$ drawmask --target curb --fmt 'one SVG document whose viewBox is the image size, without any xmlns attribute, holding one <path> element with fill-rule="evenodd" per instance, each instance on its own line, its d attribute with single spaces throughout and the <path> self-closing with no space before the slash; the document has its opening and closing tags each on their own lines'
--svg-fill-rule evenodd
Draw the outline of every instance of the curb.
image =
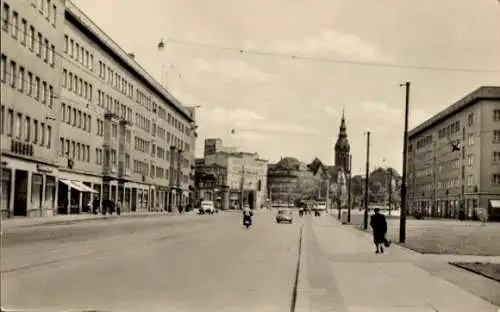
<svg viewBox="0 0 500 312">
<path fill-rule="evenodd" d="M 500 283 L 500 280 L 496 279 L 493 277 L 483 273 L 483 272 L 478 271 L 471 268 L 466 267 L 461 264 L 465 262 L 460 262 L 462 263 L 455 262 L 448 262 L 448 264 L 465 271 L 467 271 L 483 277 L 493 281 L 496 282 Z M 472 263 L 474 262 L 469 262 Z"/>
<path fill-rule="evenodd" d="M 406 246 L 400 243 L 395 241 L 391 241 L 392 245 L 390 246 L 397 246 L 397 247 L 402 249 L 409 253 L 415 255 L 419 255 L 424 256 L 427 254 L 421 253 Z M 346 225 L 351 227 L 351 228 L 356 230 L 370 237 L 372 236 L 372 232 L 369 229 L 365 230 L 360 226 L 355 225 L 346 223 L 341 225 Z"/>
<path fill-rule="evenodd" d="M 176 213 L 165 213 L 157 212 L 159 213 L 151 212 L 143 212 L 145 213 L 129 214 L 123 214 L 119 216 L 115 214 L 113 215 L 89 215 L 86 217 L 82 217 L 73 219 L 63 220 L 51 219 L 47 220 L 43 220 L 40 222 L 36 222 L 29 224 L 9 225 L 7 220 L 6 223 L 2 224 L 2 228 L 5 228 L 6 230 L 11 229 L 23 228 L 39 226 L 72 224 L 77 223 L 90 221 L 97 220 L 112 219 L 127 218 L 147 217 L 166 216 L 174 216 L 176 215 L 183 216 L 197 215 L 193 213 L 178 214 Z"/>
<path fill-rule="evenodd" d="M 291 312 L 309 312 L 309 302 L 307 293 L 305 290 L 309 289 L 306 261 L 304 245 L 305 241 L 304 236 L 304 229 L 305 223 L 303 222 L 300 229 L 299 248 L 297 266 L 296 276 L 293 291 L 292 299 Z"/>
</svg>

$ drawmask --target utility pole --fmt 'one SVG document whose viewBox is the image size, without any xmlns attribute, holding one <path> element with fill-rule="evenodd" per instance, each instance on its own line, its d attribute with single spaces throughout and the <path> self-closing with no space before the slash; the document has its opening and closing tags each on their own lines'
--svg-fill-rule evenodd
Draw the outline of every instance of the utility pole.
<svg viewBox="0 0 500 312">
<path fill-rule="evenodd" d="M 347 223 L 350 224 L 351 220 L 351 187 L 352 169 L 352 154 L 349 155 L 349 160 L 348 185 L 348 208 L 347 219 Z"/>
<path fill-rule="evenodd" d="M 392 170 L 393 169 L 389 169 L 389 191 L 388 200 L 389 216 L 391 216 L 391 212 L 392 198 L 392 173 L 393 175 Z"/>
<path fill-rule="evenodd" d="M 240 209 L 243 210 L 244 202 L 244 193 L 245 171 L 244 161 L 242 157 L 242 165 L 241 169 L 242 169 L 241 173 L 240 198 Z"/>
<path fill-rule="evenodd" d="M 405 104 L 404 134 L 403 155 L 402 181 L 401 190 L 401 201 L 400 224 L 400 228 L 399 239 L 400 243 L 404 243 L 406 239 L 406 224 L 407 204 L 407 200 L 406 196 L 407 190 L 407 177 L 408 139 L 408 118 L 409 108 L 410 86 L 410 81 L 400 85 L 401 86 L 405 86 L 406 91 Z"/>
<path fill-rule="evenodd" d="M 459 153 L 461 154 L 460 157 L 461 161 L 460 176 L 461 186 L 460 184 L 461 189 L 460 194 L 460 203 L 458 215 L 459 219 L 460 219 L 462 212 L 463 214 L 464 220 L 467 218 L 465 208 L 465 171 L 466 161 L 465 140 L 465 136 L 466 130 L 464 126 L 462 133 L 462 144 L 459 145 L 460 147 Z"/>
<path fill-rule="evenodd" d="M 365 186 L 365 190 L 364 199 L 365 197 L 364 204 L 364 230 L 367 230 L 368 226 L 368 201 L 369 197 L 368 195 L 369 191 L 368 186 L 369 188 L 369 166 L 370 146 L 370 131 L 366 132 L 367 137 L 367 141 L 366 166 Z"/>
</svg>

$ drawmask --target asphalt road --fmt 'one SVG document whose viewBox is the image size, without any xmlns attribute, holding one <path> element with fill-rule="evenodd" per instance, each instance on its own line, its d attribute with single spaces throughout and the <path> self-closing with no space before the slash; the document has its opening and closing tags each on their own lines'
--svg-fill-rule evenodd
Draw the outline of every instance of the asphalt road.
<svg viewBox="0 0 500 312">
<path fill-rule="evenodd" d="M 3 308 L 17 308 L 53 311 L 91 309 L 105 311 L 221 311 L 289 311 L 292 299 L 292 291 L 296 273 L 299 223 L 278 225 L 274 223 L 274 213 L 262 212 L 256 214 L 254 227 L 248 230 L 242 227 L 239 214 L 227 213 L 211 216 L 176 216 L 99 220 L 66 225 L 46 225 L 34 227 L 13 229 L 5 233 L 1 257 L 1 300 Z"/>
</svg>

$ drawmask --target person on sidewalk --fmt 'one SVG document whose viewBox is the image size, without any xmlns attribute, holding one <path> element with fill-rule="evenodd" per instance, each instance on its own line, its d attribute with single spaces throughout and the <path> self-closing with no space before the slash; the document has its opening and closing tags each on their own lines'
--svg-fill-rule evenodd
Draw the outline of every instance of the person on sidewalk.
<svg viewBox="0 0 500 312">
<path fill-rule="evenodd" d="M 384 245 L 389 248 L 390 242 L 386 239 L 387 227 L 387 223 L 386 219 L 384 215 L 380 213 L 380 209 L 375 207 L 374 212 L 375 212 L 371 217 L 370 221 L 370 225 L 372 228 L 374 243 L 376 247 L 376 253 L 384 253 Z"/>
<path fill-rule="evenodd" d="M 121 214 L 122 204 L 120 200 L 118 202 L 117 200 L 116 209 L 117 215 L 120 216 Z"/>
</svg>

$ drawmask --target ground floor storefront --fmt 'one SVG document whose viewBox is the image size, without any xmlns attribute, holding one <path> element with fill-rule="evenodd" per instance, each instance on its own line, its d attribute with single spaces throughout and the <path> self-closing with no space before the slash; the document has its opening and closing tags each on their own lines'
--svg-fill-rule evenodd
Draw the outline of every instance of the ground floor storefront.
<svg viewBox="0 0 500 312">
<path fill-rule="evenodd" d="M 18 216 L 36 217 L 53 215 L 55 212 L 57 193 L 57 168 L 54 166 L 35 163 L 18 158 L 12 158 L 3 154 L 0 175 L 1 190 L 0 197 L 0 211 L 3 218 Z"/>
<path fill-rule="evenodd" d="M 189 190 L 179 189 L 156 185 L 111 179 L 101 176 L 67 170 L 44 164 L 39 164 L 21 159 L 3 156 L 0 174 L 0 212 L 2 218 L 21 217 L 39 217 L 63 214 L 101 213 L 103 201 L 108 200 L 120 205 L 122 212 L 146 211 L 162 211 L 177 212 L 184 209 L 192 199 L 192 195 Z"/>
<path fill-rule="evenodd" d="M 463 201 L 459 196 L 452 197 L 440 198 L 434 200 L 427 198 L 416 198 L 410 201 L 409 210 L 411 214 L 419 213 L 422 217 L 432 217 L 457 219 L 462 217 L 473 220 L 478 219 L 478 213 L 479 209 L 485 209 L 488 213 L 488 215 L 496 218 L 496 215 L 500 214 L 500 194 L 473 194 L 469 195 L 465 194 Z"/>
</svg>

